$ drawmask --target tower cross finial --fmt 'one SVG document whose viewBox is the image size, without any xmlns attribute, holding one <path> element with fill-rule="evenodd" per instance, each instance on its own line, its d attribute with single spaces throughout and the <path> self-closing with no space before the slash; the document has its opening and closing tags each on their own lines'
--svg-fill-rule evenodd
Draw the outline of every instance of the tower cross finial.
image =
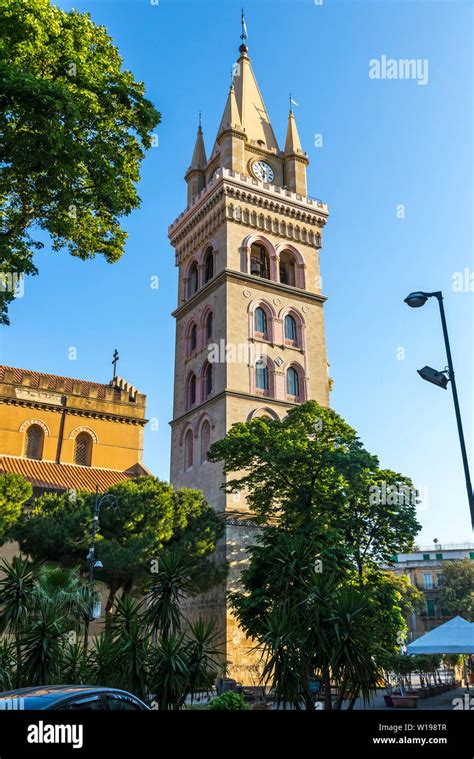
<svg viewBox="0 0 474 759">
<path fill-rule="evenodd" d="M 113 373 L 113 380 L 115 380 L 117 375 L 116 374 L 117 363 L 119 359 L 119 355 L 117 349 L 114 350 L 112 365 L 113 363 L 114 368 Z"/>
<path fill-rule="evenodd" d="M 199 115 L 198 124 L 199 128 L 202 128 L 202 114 L 200 109 L 199 111 Z"/>
<path fill-rule="evenodd" d="M 241 22 L 242 32 L 240 37 L 242 41 L 242 44 L 245 44 L 245 40 L 249 39 L 248 38 L 247 29 L 244 14 L 244 10 L 242 7 L 241 18 Z"/>
</svg>

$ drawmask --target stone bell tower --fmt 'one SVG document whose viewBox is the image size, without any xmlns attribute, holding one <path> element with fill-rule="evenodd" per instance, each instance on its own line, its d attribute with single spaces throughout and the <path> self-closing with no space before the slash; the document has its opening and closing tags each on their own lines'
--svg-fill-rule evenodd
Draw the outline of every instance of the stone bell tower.
<svg viewBox="0 0 474 759">
<path fill-rule="evenodd" d="M 255 540 L 257 530 L 243 496 L 224 494 L 221 465 L 207 462 L 207 449 L 236 423 L 260 416 L 282 418 L 289 408 L 310 398 L 329 406 L 329 390 L 319 260 L 323 228 L 328 217 L 328 205 L 307 195 L 306 178 L 308 158 L 301 146 L 294 115 L 290 108 L 284 151 L 280 150 L 250 63 L 244 35 L 232 82 L 211 154 L 207 158 L 201 125 L 198 130 L 193 157 L 185 177 L 187 184 L 187 207 L 170 226 L 169 235 L 179 273 L 178 302 L 176 310 L 176 344 L 172 432 L 171 481 L 174 486 L 198 488 L 225 521 L 226 533 L 218 552 L 231 566 L 226 586 L 192 602 L 193 612 L 216 617 L 224 635 L 230 675 L 243 682 L 250 682 L 252 659 L 248 653 L 249 643 L 230 612 L 225 592 L 236 585 L 246 554 L 246 547 Z"/>
</svg>

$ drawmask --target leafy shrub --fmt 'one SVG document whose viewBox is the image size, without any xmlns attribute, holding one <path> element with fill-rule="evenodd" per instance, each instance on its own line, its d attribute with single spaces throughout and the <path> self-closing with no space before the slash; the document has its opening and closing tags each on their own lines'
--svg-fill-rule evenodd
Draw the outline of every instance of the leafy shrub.
<svg viewBox="0 0 474 759">
<path fill-rule="evenodd" d="M 242 693 L 236 693 L 230 690 L 223 693 L 222 695 L 212 699 L 209 705 L 209 709 L 214 710 L 245 710 L 249 708 Z"/>
</svg>

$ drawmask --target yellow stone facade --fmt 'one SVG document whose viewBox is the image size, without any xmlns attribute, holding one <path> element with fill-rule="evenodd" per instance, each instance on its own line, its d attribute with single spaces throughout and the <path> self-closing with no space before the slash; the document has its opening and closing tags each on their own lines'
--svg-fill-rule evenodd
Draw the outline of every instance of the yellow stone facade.
<svg viewBox="0 0 474 759">
<path fill-rule="evenodd" d="M 108 385 L 62 377 L 9 367 L 0 367 L 0 398 L 1 410 L 0 433 L 0 456 L 28 458 L 27 443 L 29 429 L 34 426 L 42 431 L 42 442 L 39 460 L 59 464 L 79 464 L 77 442 L 79 435 L 89 443 L 87 466 L 92 469 L 105 469 L 123 472 L 132 471 L 146 473 L 142 465 L 143 439 L 146 397 L 120 378 Z"/>
<path fill-rule="evenodd" d="M 307 156 L 301 148 L 293 112 L 289 114 L 285 150 L 280 150 L 252 70 L 246 46 L 242 44 L 232 84 L 211 156 L 207 158 L 200 126 L 191 165 L 186 174 L 189 205 L 168 229 L 179 270 L 178 305 L 174 313 L 176 324 L 175 389 L 172 427 L 171 484 L 202 489 L 207 500 L 226 521 L 226 534 L 217 554 L 231 564 L 227 586 L 193 602 L 193 611 L 217 617 L 226 641 L 226 654 L 231 676 L 248 684 L 255 680 L 255 658 L 249 655 L 249 642 L 239 629 L 226 603 L 226 590 L 235 587 L 247 557 L 245 548 L 254 541 L 257 533 L 243 496 L 222 493 L 222 466 L 206 461 L 207 445 L 223 437 L 234 423 L 244 421 L 257 414 L 283 417 L 289 407 L 310 398 L 329 406 L 329 384 L 319 260 L 323 228 L 329 215 L 327 204 L 307 196 L 306 181 Z"/>
</svg>

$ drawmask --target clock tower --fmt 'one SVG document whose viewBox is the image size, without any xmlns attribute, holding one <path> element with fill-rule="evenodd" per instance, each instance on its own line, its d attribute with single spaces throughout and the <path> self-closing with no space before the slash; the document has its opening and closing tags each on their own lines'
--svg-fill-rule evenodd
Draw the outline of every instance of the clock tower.
<svg viewBox="0 0 474 759">
<path fill-rule="evenodd" d="M 171 464 L 171 481 L 174 486 L 198 488 L 225 522 L 225 535 L 218 550 L 218 558 L 228 561 L 230 569 L 226 584 L 190 603 L 190 612 L 216 618 L 223 634 L 230 676 L 247 683 L 255 660 L 249 653 L 250 643 L 231 614 L 225 593 L 237 585 L 248 547 L 258 532 L 242 494 L 225 494 L 221 487 L 224 481 L 221 465 L 206 461 L 210 444 L 223 437 L 233 424 L 259 416 L 283 418 L 289 408 L 310 398 L 325 406 L 329 405 L 329 389 L 319 259 L 323 229 L 328 217 L 328 205 L 307 194 L 306 175 L 308 157 L 301 147 L 294 115 L 290 107 L 284 150 L 279 147 L 251 65 L 244 36 L 220 125 L 209 157 L 207 157 L 202 129 L 199 124 L 193 156 L 185 177 L 187 185 L 187 207 L 171 225 L 168 232 L 179 271 L 178 303 L 173 315 L 176 320 L 176 342 Z"/>
</svg>

